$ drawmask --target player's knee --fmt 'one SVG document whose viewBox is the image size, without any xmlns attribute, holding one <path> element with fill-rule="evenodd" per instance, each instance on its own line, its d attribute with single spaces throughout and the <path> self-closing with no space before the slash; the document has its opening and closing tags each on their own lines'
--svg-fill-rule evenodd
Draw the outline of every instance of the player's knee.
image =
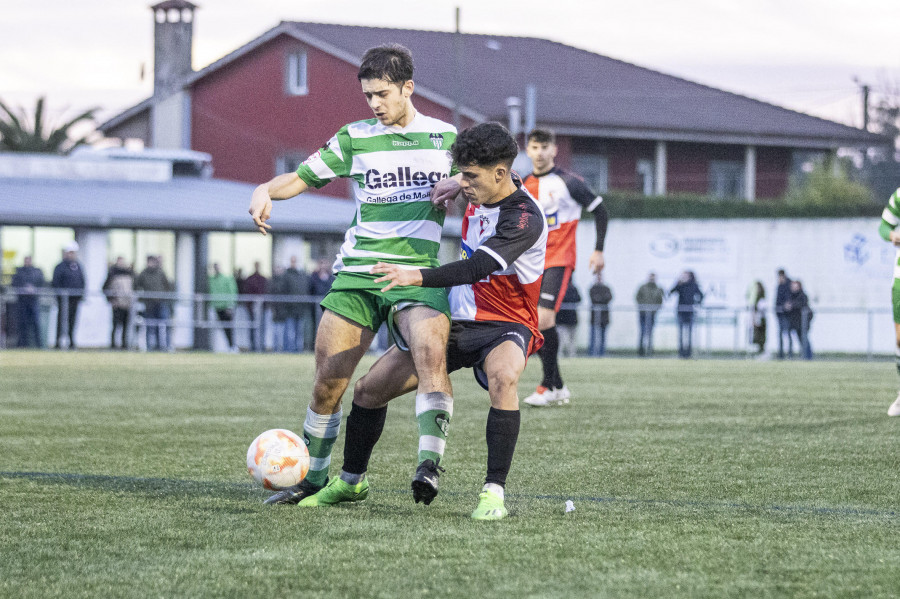
<svg viewBox="0 0 900 599">
<path fill-rule="evenodd" d="M 376 407 L 377 399 L 372 385 L 368 384 L 367 377 L 363 377 L 358 380 L 354 386 L 353 397 L 353 403 L 368 408 Z"/>
<path fill-rule="evenodd" d="M 317 378 L 314 384 L 313 399 L 313 403 L 315 407 L 330 408 L 340 402 L 341 397 L 346 389 L 348 381 L 344 379 L 321 379 Z"/>
</svg>

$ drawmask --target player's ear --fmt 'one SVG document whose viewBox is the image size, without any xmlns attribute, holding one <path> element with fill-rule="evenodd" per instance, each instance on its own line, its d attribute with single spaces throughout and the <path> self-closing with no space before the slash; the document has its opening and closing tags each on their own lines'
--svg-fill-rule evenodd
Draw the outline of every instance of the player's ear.
<svg viewBox="0 0 900 599">
<path fill-rule="evenodd" d="M 409 98 L 413 94 L 414 90 L 414 84 L 413 80 L 406 80 L 401 87 L 401 92 L 404 97 Z"/>
<path fill-rule="evenodd" d="M 501 164 L 496 165 L 494 172 L 495 179 L 495 183 L 500 183 L 504 178 L 508 176 L 509 172 L 505 165 Z"/>
</svg>

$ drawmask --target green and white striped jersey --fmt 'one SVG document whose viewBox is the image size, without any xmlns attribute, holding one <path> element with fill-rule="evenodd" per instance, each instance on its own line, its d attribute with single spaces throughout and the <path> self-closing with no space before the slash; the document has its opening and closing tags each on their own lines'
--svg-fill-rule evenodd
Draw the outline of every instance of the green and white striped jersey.
<svg viewBox="0 0 900 599">
<path fill-rule="evenodd" d="M 445 213 L 432 207 L 429 194 L 435 183 L 456 173 L 449 150 L 456 138 L 456 130 L 452 125 L 418 113 L 406 128 L 384 126 L 376 118 L 355 122 L 342 127 L 329 142 L 300 165 L 296 173 L 310 186 L 318 188 L 338 177 L 351 177 L 356 183 L 353 187 L 356 204 L 356 216 L 346 235 L 335 263 L 335 271 L 349 273 L 368 273 L 371 266 L 379 261 L 430 268 L 440 265 L 437 258 Z"/>
<path fill-rule="evenodd" d="M 883 231 L 882 236 L 884 236 L 884 232 L 888 232 L 897 228 L 900 223 L 900 188 L 892 194 L 882 214 L 881 230 Z M 897 248 L 894 270 L 894 280 L 900 279 L 900 247 Z M 890 237 L 885 237 L 887 241 Z"/>
</svg>

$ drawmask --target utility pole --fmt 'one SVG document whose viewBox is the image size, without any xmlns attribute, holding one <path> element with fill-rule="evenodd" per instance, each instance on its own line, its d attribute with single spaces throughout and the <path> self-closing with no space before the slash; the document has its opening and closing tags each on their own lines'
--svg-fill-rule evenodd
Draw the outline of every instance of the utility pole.
<svg viewBox="0 0 900 599">
<path fill-rule="evenodd" d="M 869 104 L 870 86 L 861 82 L 858 77 L 854 77 L 853 80 L 859 87 L 861 92 L 863 125 L 863 130 L 868 131 L 869 121 Z"/>
<path fill-rule="evenodd" d="M 454 51 L 454 70 L 453 99 L 453 107 L 452 116 L 453 124 L 457 131 L 461 130 L 460 106 L 461 88 L 461 70 L 462 42 L 460 24 L 460 7 L 455 7 L 455 31 L 453 39 Z"/>
</svg>

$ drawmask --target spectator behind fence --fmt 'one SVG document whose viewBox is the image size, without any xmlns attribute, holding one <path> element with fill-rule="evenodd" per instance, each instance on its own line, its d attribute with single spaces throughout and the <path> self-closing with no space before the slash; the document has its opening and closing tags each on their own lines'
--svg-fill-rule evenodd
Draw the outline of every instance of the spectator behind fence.
<svg viewBox="0 0 900 599">
<path fill-rule="evenodd" d="M 284 352 L 284 344 L 285 324 L 287 316 L 287 305 L 284 301 L 278 300 L 270 303 L 272 313 L 273 327 L 273 350 L 276 352 Z M 284 284 L 284 276 L 285 268 L 278 266 L 274 268 L 273 276 L 269 281 L 267 287 L 267 294 L 278 296 L 283 294 Z"/>
<path fill-rule="evenodd" d="M 298 352 L 303 350 L 305 346 L 305 333 L 309 318 L 309 305 L 298 300 L 287 303 L 284 338 L 284 352 Z M 290 259 L 290 266 L 285 270 L 283 291 L 284 295 L 302 296 L 307 295 L 309 288 L 309 277 L 303 269 L 298 267 L 298 259 L 293 255 Z"/>
<path fill-rule="evenodd" d="M 639 329 L 638 355 L 643 356 L 653 355 L 653 333 L 656 315 L 664 300 L 664 291 L 656 283 L 655 273 L 649 272 L 647 281 L 638 288 L 635 298 L 638 309 Z"/>
<path fill-rule="evenodd" d="M 793 353 L 792 337 L 791 339 L 789 317 L 786 311 L 785 306 L 790 293 L 790 280 L 783 269 L 777 270 L 777 284 L 775 300 L 775 311 L 778 322 L 778 358 L 783 359 L 785 355 L 784 351 L 785 339 L 787 342 L 788 355 Z"/>
<path fill-rule="evenodd" d="M 115 350 L 116 346 L 117 331 L 121 330 L 121 338 L 120 349 L 126 349 L 128 342 L 128 330 L 130 322 L 130 313 L 133 303 L 134 281 L 134 273 L 132 268 L 125 263 L 124 257 L 119 256 L 116 261 L 110 268 L 102 289 L 112 309 L 112 321 L 110 347 Z"/>
<path fill-rule="evenodd" d="M 77 261 L 77 254 L 79 247 L 78 242 L 72 241 L 63 248 L 63 259 L 55 268 L 52 281 L 52 286 L 57 293 L 58 310 L 57 321 L 57 332 L 55 348 L 61 350 L 63 334 L 65 333 L 69 349 L 76 349 L 76 344 L 74 336 L 78 308 L 86 285 L 83 266 Z"/>
<path fill-rule="evenodd" d="M 171 314 L 171 305 L 170 300 L 158 297 L 146 297 L 142 299 L 144 306 L 143 317 L 146 329 L 146 342 L 147 350 L 169 351 L 173 348 L 169 325 Z M 160 256 L 147 255 L 147 267 L 136 278 L 134 286 L 135 290 L 153 294 L 169 293 L 174 291 L 174 286 L 169 280 L 162 269 Z"/>
<path fill-rule="evenodd" d="M 42 271 L 32 265 L 32 256 L 25 256 L 23 266 L 17 268 L 12 278 L 11 284 L 17 296 L 17 314 L 18 332 L 17 347 L 23 348 L 28 347 L 44 348 L 44 341 L 41 331 L 39 315 L 40 311 L 40 299 L 39 290 L 45 286 L 45 280 Z"/>
<path fill-rule="evenodd" d="M 788 317 L 790 334 L 796 335 L 804 359 L 811 360 L 813 356 L 809 336 L 809 331 L 813 313 L 809 306 L 808 298 L 803 289 L 802 284 L 799 280 L 791 280 L 788 298 L 785 304 L 785 310 Z"/>
<path fill-rule="evenodd" d="M 576 354 L 576 347 L 575 334 L 578 321 L 577 308 L 582 299 L 576 285 L 570 281 L 557 315 L 556 321 L 559 335 L 560 354 L 565 357 L 574 357 Z"/>
<path fill-rule="evenodd" d="M 210 297 L 210 305 L 215 312 L 218 319 L 222 324 L 222 329 L 225 335 L 229 351 L 237 354 L 238 350 L 234 343 L 234 337 L 232 325 L 234 317 L 234 311 L 237 301 L 238 288 L 235 277 L 222 273 L 218 263 L 212 263 L 213 274 L 208 278 L 208 286 Z"/>
<path fill-rule="evenodd" d="M 602 282 L 602 274 L 598 272 L 594 283 L 589 291 L 589 295 L 592 307 L 591 312 L 591 330 L 589 352 L 590 356 L 600 357 L 606 354 L 606 334 L 610 321 L 609 305 L 613 298 L 610 287 Z"/>
<path fill-rule="evenodd" d="M 684 271 L 678 281 L 669 293 L 678 295 L 676 313 L 678 325 L 678 350 L 680 358 L 690 358 L 692 354 L 692 333 L 695 311 L 695 307 L 702 302 L 704 295 L 700 289 L 693 271 Z"/>
<path fill-rule="evenodd" d="M 750 311 L 751 321 L 751 344 L 757 346 L 756 354 L 760 355 L 764 354 L 767 337 L 767 321 L 766 317 L 767 307 L 767 303 L 765 293 L 765 289 L 761 281 L 755 281 L 751 286 L 748 292 L 748 306 Z"/>
<path fill-rule="evenodd" d="M 251 323 L 250 333 L 252 350 L 256 352 L 265 351 L 265 312 L 262 302 L 254 301 L 246 301 L 246 307 Z M 248 277 L 238 284 L 238 289 L 240 294 L 255 296 L 263 296 L 267 291 L 269 281 L 260 271 L 260 262 L 256 261 L 254 265 L 254 272 Z"/>
<path fill-rule="evenodd" d="M 318 263 L 318 268 L 310 275 L 309 284 L 309 294 L 315 297 L 318 303 L 313 307 L 314 317 L 314 329 L 317 330 L 319 322 L 322 316 L 322 310 L 320 303 L 328 292 L 335 278 L 332 269 L 332 262 L 326 259 L 320 259 Z"/>
</svg>

